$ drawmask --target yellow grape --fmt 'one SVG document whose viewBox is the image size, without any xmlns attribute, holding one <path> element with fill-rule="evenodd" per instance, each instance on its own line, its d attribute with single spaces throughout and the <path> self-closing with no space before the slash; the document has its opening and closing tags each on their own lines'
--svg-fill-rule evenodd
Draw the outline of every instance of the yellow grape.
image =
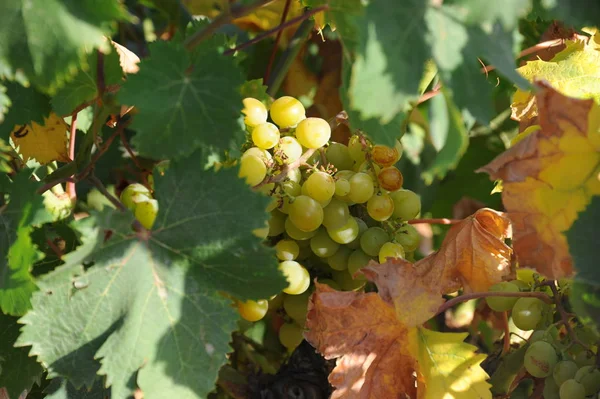
<svg viewBox="0 0 600 399">
<path fill-rule="evenodd" d="M 151 229 L 156 219 L 158 212 L 158 201 L 151 198 L 150 200 L 138 203 L 135 209 L 135 216 L 142 226 L 147 229 Z"/>
<path fill-rule="evenodd" d="M 246 183 L 251 186 L 254 186 L 258 184 L 263 181 L 266 176 L 267 172 L 267 168 L 265 164 L 262 159 L 257 156 L 244 154 L 240 161 L 240 167 L 238 172 L 238 176 L 245 179 Z"/>
<path fill-rule="evenodd" d="M 386 167 L 394 165 L 400 158 L 400 155 L 396 147 L 392 148 L 382 145 L 375 145 L 371 152 L 371 156 L 374 162 L 382 167 Z"/>
<path fill-rule="evenodd" d="M 419 196 L 415 193 L 409 190 L 401 189 L 390 193 L 390 195 L 394 202 L 394 208 L 393 217 L 406 221 L 413 219 L 421 212 L 421 201 Z"/>
<path fill-rule="evenodd" d="M 284 323 L 280 328 L 278 335 L 280 343 L 291 352 L 303 341 L 303 328 L 294 323 Z"/>
<path fill-rule="evenodd" d="M 266 314 L 268 310 L 269 305 L 267 300 L 262 299 L 257 301 L 249 300 L 243 302 L 239 301 L 237 304 L 238 311 L 241 317 L 247 321 L 254 322 L 262 319 Z"/>
<path fill-rule="evenodd" d="M 320 171 L 312 173 L 304 183 L 302 187 L 306 192 L 304 194 L 309 196 L 319 202 L 324 202 L 330 200 L 333 196 L 335 192 L 335 182 L 330 174 Z"/>
<path fill-rule="evenodd" d="M 331 128 L 328 122 L 321 118 L 310 117 L 301 121 L 298 125 L 295 133 L 298 140 L 304 147 L 312 149 L 317 149 L 324 146 L 329 140 L 331 136 Z"/>
<path fill-rule="evenodd" d="M 273 210 L 270 217 L 268 222 L 269 226 L 268 236 L 277 236 L 285 231 L 285 221 L 287 217 L 286 215 L 282 213 L 277 210 Z"/>
<path fill-rule="evenodd" d="M 287 136 L 281 138 L 277 147 L 279 151 L 283 156 L 283 161 L 286 163 L 291 163 L 299 159 L 302 155 L 302 147 L 295 137 Z"/>
<path fill-rule="evenodd" d="M 349 150 L 347 146 L 343 144 L 335 142 L 331 142 L 327 148 L 326 153 L 326 157 L 328 162 L 332 164 L 337 170 L 352 169 L 354 162 L 350 154 Z"/>
<path fill-rule="evenodd" d="M 311 238 L 317 233 L 316 229 L 312 231 L 307 232 L 303 231 L 296 227 L 289 217 L 285 221 L 285 231 L 287 235 L 293 239 L 298 241 L 302 241 L 307 240 Z"/>
<path fill-rule="evenodd" d="M 245 115 L 244 122 L 247 126 L 252 127 L 256 126 L 267 121 L 268 113 L 267 109 L 263 103 L 258 100 L 254 98 L 244 98 L 243 101 L 244 109 L 243 107 L 242 113 Z"/>
<path fill-rule="evenodd" d="M 361 172 L 353 175 L 349 180 L 350 184 L 350 191 L 347 197 L 352 201 L 356 203 L 363 203 L 367 202 L 374 192 L 373 180 L 370 175 Z"/>
<path fill-rule="evenodd" d="M 301 102 L 294 98 L 289 96 L 283 96 L 273 102 L 270 109 L 270 114 L 273 121 L 281 128 L 291 127 L 296 125 L 305 118 L 305 109 Z"/>
<path fill-rule="evenodd" d="M 338 228 L 332 229 L 327 229 L 327 233 L 332 239 L 334 241 L 340 244 L 347 244 L 353 241 L 358 237 L 359 231 L 359 226 L 357 220 L 353 217 L 349 217 L 346 223 L 342 226 Z"/>
<path fill-rule="evenodd" d="M 341 178 L 339 178 L 335 183 L 335 196 L 338 197 L 343 197 L 347 195 L 350 191 L 350 184 L 348 180 Z"/>
<path fill-rule="evenodd" d="M 301 294 L 307 290 L 310 284 L 310 275 L 306 269 L 296 261 L 284 261 L 279 264 L 279 268 L 287 279 L 289 285 L 282 291 L 291 295 L 297 295 Z"/>
<path fill-rule="evenodd" d="M 342 245 L 333 255 L 327 258 L 327 262 L 330 267 L 334 270 L 338 270 L 339 271 L 347 269 L 348 265 L 348 259 L 352 251 L 348 246 Z"/>
<path fill-rule="evenodd" d="M 136 205 L 134 201 L 133 202 L 133 197 L 137 194 L 143 194 L 149 198 L 151 194 L 149 189 L 143 185 L 138 183 L 133 183 L 124 188 L 120 195 L 120 199 L 123 204 L 130 210 L 134 210 Z"/>
<path fill-rule="evenodd" d="M 384 221 L 390 218 L 394 210 L 394 202 L 388 194 L 382 194 L 380 195 L 374 195 L 368 200 L 367 205 L 367 211 L 369 215 L 372 218 L 377 221 Z"/>
<path fill-rule="evenodd" d="M 344 202 L 338 199 L 334 198 L 323 210 L 324 214 L 323 224 L 326 228 L 331 229 L 336 229 L 342 227 L 347 221 L 349 217 L 349 210 L 348 205 Z"/>
<path fill-rule="evenodd" d="M 332 240 L 332 239 L 324 228 L 320 228 L 314 237 L 312 237 L 310 241 L 310 245 L 312 252 L 316 255 L 321 258 L 325 258 L 329 257 L 333 255 L 339 250 L 340 244 Z"/>
<path fill-rule="evenodd" d="M 315 230 L 322 224 L 324 216 L 323 208 L 317 201 L 310 197 L 305 195 L 300 195 L 294 199 L 289 208 L 289 217 L 295 226 L 302 231 L 309 232 Z"/>
<path fill-rule="evenodd" d="M 265 220 L 264 227 L 258 228 L 252 230 L 253 235 L 257 237 L 263 239 L 267 239 L 268 235 L 270 229 L 269 222 Z"/>
<path fill-rule="evenodd" d="M 388 191 L 394 191 L 398 190 L 402 187 L 403 183 L 403 176 L 400 170 L 393 166 L 382 168 L 377 176 L 380 186 L 384 189 Z"/>
<path fill-rule="evenodd" d="M 275 246 L 276 255 L 278 259 L 283 260 L 294 260 L 299 256 L 300 249 L 296 241 L 284 239 L 279 241 Z"/>
<path fill-rule="evenodd" d="M 353 159 L 354 163 L 359 165 L 363 163 L 366 158 L 364 150 L 362 145 L 360 141 L 360 137 L 357 135 L 353 135 L 350 139 L 348 145 L 349 152 L 352 159 Z"/>
<path fill-rule="evenodd" d="M 407 224 L 396 231 L 394 237 L 396 241 L 403 246 L 405 250 L 411 252 L 417 249 L 419 245 L 421 240 L 421 236 L 413 225 Z"/>
<path fill-rule="evenodd" d="M 252 147 L 247 150 L 246 150 L 242 156 L 247 155 L 253 155 L 258 157 L 264 161 L 266 163 L 272 159 L 272 156 L 269 151 L 256 147 Z"/>
<path fill-rule="evenodd" d="M 256 126 L 252 132 L 252 139 L 254 144 L 258 147 L 262 149 L 269 149 L 274 147 L 279 141 L 280 137 L 280 133 L 278 128 L 274 124 L 266 122 Z"/>
<path fill-rule="evenodd" d="M 386 242 L 380 249 L 378 254 L 379 262 L 381 264 L 386 262 L 388 258 L 399 258 L 404 259 L 405 255 L 404 249 L 401 244 L 390 242 Z"/>
</svg>

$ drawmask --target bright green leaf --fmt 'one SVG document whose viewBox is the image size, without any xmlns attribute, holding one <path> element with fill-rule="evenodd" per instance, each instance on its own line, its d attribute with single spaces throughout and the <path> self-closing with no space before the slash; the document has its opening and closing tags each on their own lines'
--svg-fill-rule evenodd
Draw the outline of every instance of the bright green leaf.
<svg viewBox="0 0 600 399">
<path fill-rule="evenodd" d="M 135 234 L 130 225 L 131 217 L 106 208 L 83 227 L 84 245 L 65 257 L 66 264 L 39 281 L 41 291 L 33 296 L 33 310 L 23 318 L 25 325 L 19 344 L 33 346 L 32 351 L 48 369 L 51 376 L 65 376 L 77 387 L 92 384 L 97 372 L 105 375 L 115 397 L 127 397 L 137 382 L 147 399 L 173 397 L 182 399 L 204 397 L 213 389 L 218 370 L 224 364 L 231 332 L 236 329 L 237 312 L 230 306 L 231 301 L 219 292 L 226 292 L 238 298 L 266 298 L 284 288 L 284 279 L 277 270 L 273 252 L 252 235 L 251 231 L 264 225 L 268 199 L 251 191 L 236 175 L 238 170 L 201 170 L 195 154 L 179 162 L 173 162 L 164 176 L 155 175 L 156 196 L 160 208 L 153 231 Z M 112 237 L 104 243 L 106 229 L 112 231 Z M 94 265 L 84 270 L 82 263 L 87 265 L 94 260 Z"/>
<path fill-rule="evenodd" d="M 226 150 L 232 141 L 238 138 L 237 133 L 241 131 L 239 121 L 242 108 L 242 99 L 238 89 L 244 82 L 240 70 L 232 57 L 222 56 L 216 48 L 204 49 L 196 64 L 192 65 L 190 54 L 178 43 L 156 42 L 150 45 L 151 56 L 140 63 L 140 71 L 134 75 L 130 75 L 119 93 L 119 98 L 122 103 L 136 106 L 140 112 L 134 117 L 132 128 L 138 131 L 133 141 L 140 154 L 156 159 L 182 157 L 201 147 L 217 150 Z"/>
<path fill-rule="evenodd" d="M 33 121 L 43 126 L 44 119 L 50 115 L 51 109 L 49 97 L 42 94 L 30 87 L 27 88 L 16 82 L 6 82 L 7 95 L 12 105 L 8 110 L 2 123 L 0 123 L 0 138 L 8 142 L 11 133 L 15 126 L 28 124 Z"/>
</svg>

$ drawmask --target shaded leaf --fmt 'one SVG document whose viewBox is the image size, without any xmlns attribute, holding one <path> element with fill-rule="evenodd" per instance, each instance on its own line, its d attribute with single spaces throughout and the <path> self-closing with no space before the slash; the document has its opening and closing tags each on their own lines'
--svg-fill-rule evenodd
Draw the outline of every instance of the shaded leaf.
<svg viewBox="0 0 600 399">
<path fill-rule="evenodd" d="M 471 24 L 478 24 L 482 22 L 494 23 L 499 20 L 506 29 L 511 29 L 517 25 L 519 18 L 524 16 L 529 11 L 531 0 L 512 0 L 501 2 L 484 2 L 477 0 L 458 0 L 453 3 L 466 15 L 465 20 Z"/>
<path fill-rule="evenodd" d="M 83 388 L 77 389 L 68 381 L 62 378 L 54 378 L 45 390 L 46 395 L 46 399 L 111 399 L 111 393 L 110 389 L 104 387 L 104 379 L 98 376 L 95 380 L 91 388 Z"/>
<path fill-rule="evenodd" d="M 50 98 L 30 87 L 27 88 L 16 82 L 6 82 L 7 95 L 10 100 L 11 104 L 5 116 L 4 120 L 0 125 L 0 138 L 8 142 L 9 137 L 15 126 L 28 124 L 32 122 L 43 124 L 45 119 L 50 115 L 51 111 Z"/>
<path fill-rule="evenodd" d="M 11 134 L 11 138 L 18 151 L 23 157 L 24 160 L 34 159 L 43 165 L 54 161 L 65 162 L 69 162 L 67 143 L 67 131 L 68 127 L 64 120 L 55 113 L 51 113 L 49 117 L 45 118 L 42 125 L 32 122 L 26 125 L 16 126 Z"/>
</svg>

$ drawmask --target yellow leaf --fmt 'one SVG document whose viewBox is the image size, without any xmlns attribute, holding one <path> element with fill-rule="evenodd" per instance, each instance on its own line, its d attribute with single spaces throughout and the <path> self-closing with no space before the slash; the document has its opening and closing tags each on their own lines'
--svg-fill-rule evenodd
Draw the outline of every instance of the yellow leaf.
<svg viewBox="0 0 600 399">
<path fill-rule="evenodd" d="M 67 125 L 62 118 L 52 112 L 44 121 L 43 127 L 34 122 L 27 125 L 16 126 L 10 135 L 15 147 L 26 161 L 30 159 L 35 159 L 41 164 L 46 164 L 54 161 L 65 162 L 69 162 L 67 147 Z"/>
<path fill-rule="evenodd" d="M 419 381 L 419 399 L 478 399 L 493 398 L 490 389 L 491 385 L 486 381 L 489 377 L 484 370 L 480 367 L 480 363 L 487 357 L 483 354 L 475 354 L 477 347 L 463 342 L 469 333 L 443 333 L 432 331 L 419 327 L 416 331 L 418 346 L 418 353 L 417 360 L 421 377 Z M 423 390 L 420 384 L 424 385 Z"/>
<path fill-rule="evenodd" d="M 573 272 L 573 264 L 565 234 L 578 217 L 578 213 L 584 211 L 593 196 L 600 195 L 600 182 L 597 177 L 600 170 L 600 107 L 592 100 L 580 100 L 564 96 L 545 83 L 536 83 L 539 89 L 536 99 L 540 129 L 532 132 L 480 170 L 488 173 L 492 179 L 503 179 L 503 203 L 513 224 L 513 246 L 520 265 L 537 269 L 542 275 L 554 279 L 571 276 Z"/>
<path fill-rule="evenodd" d="M 244 16 L 233 21 L 235 24 L 243 29 L 250 30 L 269 30 L 274 28 L 281 23 L 281 17 L 287 0 L 277 0 L 257 9 L 251 13 Z M 303 7 L 299 0 L 291 0 L 286 20 L 287 21 L 301 15 L 303 11 Z"/>
</svg>

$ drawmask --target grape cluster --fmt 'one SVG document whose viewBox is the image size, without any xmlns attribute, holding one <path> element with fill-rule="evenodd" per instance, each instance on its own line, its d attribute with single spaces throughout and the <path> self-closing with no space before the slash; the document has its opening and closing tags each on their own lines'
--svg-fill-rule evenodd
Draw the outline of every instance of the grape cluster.
<svg viewBox="0 0 600 399">
<path fill-rule="evenodd" d="M 555 305 L 551 305 L 537 298 L 531 297 L 512 297 L 494 296 L 486 298 L 487 305 L 494 311 L 510 311 L 514 325 L 521 330 L 528 331 L 534 330 L 526 343 L 527 347 L 523 362 L 524 368 L 532 377 L 544 379 L 543 397 L 547 399 L 582 399 L 588 397 L 595 397 L 600 391 L 600 371 L 595 364 L 596 339 L 595 334 L 575 320 L 568 320 L 570 332 Z M 519 269 L 517 280 L 501 282 L 492 286 L 489 291 L 514 293 L 523 292 L 544 292 L 560 302 L 568 292 L 570 284 L 566 281 L 560 282 L 557 287 L 554 281 L 544 281 L 535 273 L 528 269 Z M 585 349 L 582 344 L 586 335 L 590 338 L 589 347 Z M 573 334 L 577 337 L 577 342 L 573 341 Z"/>
<path fill-rule="evenodd" d="M 150 190 L 144 185 L 138 183 L 134 183 L 129 185 L 121 192 L 120 197 L 121 202 L 129 209 L 133 211 L 136 218 L 144 228 L 151 229 L 155 221 L 158 211 L 158 204 L 157 200 L 153 198 Z"/>
<path fill-rule="evenodd" d="M 402 155 L 402 145 L 398 140 L 393 147 L 374 145 L 362 134 L 353 135 L 346 144 L 331 141 L 331 126 L 322 118 L 306 117 L 304 107 L 297 99 L 287 96 L 275 99 L 269 110 L 259 99 L 244 98 L 244 118 L 248 133 L 248 142 L 239 161 L 239 176 L 256 190 L 272 198 L 267 210 L 271 214 L 268 226 L 253 232 L 274 247 L 280 269 L 286 277 L 289 284 L 280 295 L 270 300 L 237 302 L 239 313 L 247 321 L 256 321 L 265 316 L 269 308 L 283 310 L 284 322 L 279 329 L 280 342 L 291 351 L 302 341 L 303 326 L 306 318 L 308 299 L 313 288 L 310 283 L 315 277 L 320 282 L 338 290 L 357 290 L 365 284 L 365 277 L 355 273 L 371 261 L 385 262 L 387 258 L 411 258 L 419 244 L 420 236 L 414 227 L 406 222 L 421 213 L 420 197 L 410 190 L 402 189 L 403 175 L 395 165 Z"/>
</svg>

